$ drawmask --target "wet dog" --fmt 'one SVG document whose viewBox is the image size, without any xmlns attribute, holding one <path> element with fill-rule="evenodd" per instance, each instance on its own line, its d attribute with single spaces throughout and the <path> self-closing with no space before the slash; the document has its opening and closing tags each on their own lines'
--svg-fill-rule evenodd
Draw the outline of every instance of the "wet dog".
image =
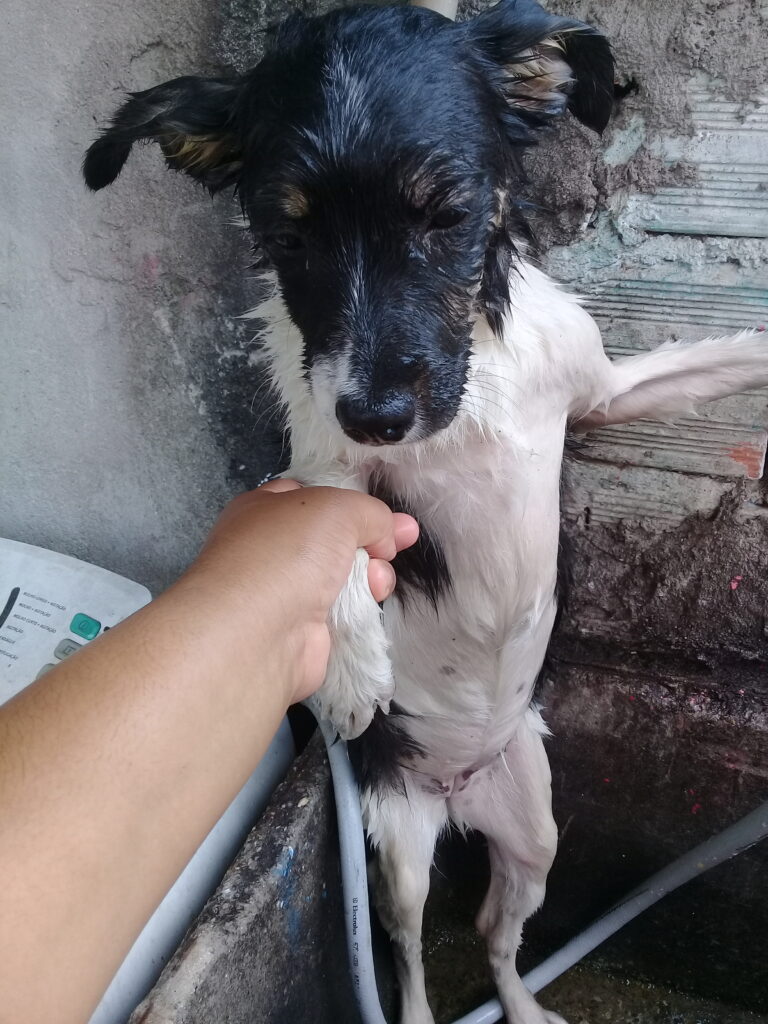
<svg viewBox="0 0 768 1024">
<path fill-rule="evenodd" d="M 368 490 L 420 520 L 421 540 L 397 560 L 398 589 L 380 610 L 368 590 L 364 552 L 332 614 L 333 652 L 320 698 L 324 712 L 354 747 L 368 832 L 379 858 L 378 909 L 396 948 L 404 1024 L 431 1024 L 421 961 L 421 922 L 436 838 L 449 822 L 485 833 L 490 850 L 491 884 L 476 923 L 486 940 L 499 995 L 510 1024 L 553 1024 L 562 1018 L 542 1010 L 521 982 L 514 963 L 524 921 L 541 902 L 556 843 L 542 718 L 530 701 L 556 615 L 560 472 L 565 430 L 677 414 L 710 399 L 768 383 L 768 344 L 751 333 L 689 345 L 672 345 L 612 363 L 605 356 L 597 326 L 578 303 L 526 261 L 520 199 L 521 154 L 566 110 L 598 132 L 611 116 L 614 66 L 607 41 L 592 27 L 547 13 L 531 0 L 504 1 L 462 25 L 414 7 L 345 9 L 316 19 L 293 17 L 278 30 L 266 57 L 246 75 L 222 78 L 181 78 L 131 96 L 87 154 L 83 172 L 92 189 L 115 180 L 136 141 L 155 140 L 170 164 L 213 190 L 235 187 L 260 251 L 275 273 L 275 294 L 254 314 L 270 322 L 264 350 L 287 415 L 293 455 L 290 475 L 304 481 Z"/>
</svg>

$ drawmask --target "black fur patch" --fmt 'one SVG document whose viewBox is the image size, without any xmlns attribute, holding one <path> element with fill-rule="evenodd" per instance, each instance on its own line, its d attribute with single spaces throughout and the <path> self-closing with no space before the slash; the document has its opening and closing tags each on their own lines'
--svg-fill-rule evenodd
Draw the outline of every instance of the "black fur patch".
<svg viewBox="0 0 768 1024">
<path fill-rule="evenodd" d="M 424 757 L 424 749 L 410 737 L 401 720 L 408 715 L 392 701 L 389 716 L 377 708 L 370 726 L 361 736 L 348 742 L 348 752 L 361 790 L 380 792 L 393 789 L 404 791 L 403 770 L 410 762 Z"/>
<path fill-rule="evenodd" d="M 450 572 L 441 543 L 420 523 L 420 533 L 417 541 L 413 546 L 398 553 L 392 563 L 397 576 L 396 595 L 405 606 L 413 594 L 425 595 L 437 612 L 439 599 L 453 587 Z M 407 502 L 391 492 L 380 475 L 376 475 L 369 481 L 369 492 L 384 502 L 395 511 L 415 515 Z"/>
</svg>

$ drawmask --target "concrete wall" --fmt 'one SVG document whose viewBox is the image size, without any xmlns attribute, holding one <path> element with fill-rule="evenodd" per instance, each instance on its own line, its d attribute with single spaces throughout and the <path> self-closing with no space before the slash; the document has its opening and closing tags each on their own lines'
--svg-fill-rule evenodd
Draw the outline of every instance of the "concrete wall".
<svg viewBox="0 0 768 1024">
<path fill-rule="evenodd" d="M 237 211 L 230 199 L 211 200 L 191 183 L 167 172 L 155 147 L 135 152 L 115 188 L 89 196 L 78 174 L 84 149 L 127 90 L 137 90 L 192 70 L 214 70 L 215 6 L 198 0 L 170 4 L 149 0 L 134 4 L 13 0 L 4 9 L 0 67 L 1 175 L 0 226 L 0 534 L 85 558 L 159 589 L 192 557 L 205 529 L 234 486 L 260 479 L 265 461 L 257 428 L 258 407 L 250 405 L 258 381 L 248 363 L 249 333 L 232 318 L 250 305 L 254 290 L 245 271 L 247 250 L 240 231 L 226 223 Z M 251 444 L 236 451 L 231 442 L 233 419 Z"/>
</svg>

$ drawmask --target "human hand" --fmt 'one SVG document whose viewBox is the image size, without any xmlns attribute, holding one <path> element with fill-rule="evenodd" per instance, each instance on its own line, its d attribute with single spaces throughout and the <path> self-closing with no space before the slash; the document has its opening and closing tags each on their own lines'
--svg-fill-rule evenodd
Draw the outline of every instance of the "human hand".
<svg viewBox="0 0 768 1024">
<path fill-rule="evenodd" d="M 302 487 L 293 480 L 277 480 L 235 498 L 225 508 L 210 533 L 200 554 L 177 586 L 205 586 L 206 592 L 220 594 L 217 603 L 234 611 L 240 628 L 234 640 L 243 647 L 243 656 L 263 659 L 266 651 L 275 657 L 275 685 L 285 684 L 288 703 L 302 700 L 323 683 L 330 649 L 327 619 L 330 608 L 349 575 L 357 548 L 365 548 L 370 556 L 368 579 L 374 599 L 382 601 L 394 590 L 395 574 L 390 562 L 397 552 L 415 543 L 419 527 L 411 516 L 393 512 L 381 501 L 356 491 L 329 487 Z"/>
</svg>

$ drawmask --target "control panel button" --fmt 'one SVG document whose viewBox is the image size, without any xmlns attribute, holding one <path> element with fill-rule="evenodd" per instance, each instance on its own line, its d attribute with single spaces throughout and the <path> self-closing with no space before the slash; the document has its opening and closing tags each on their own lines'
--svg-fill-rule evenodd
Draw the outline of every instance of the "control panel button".
<svg viewBox="0 0 768 1024">
<path fill-rule="evenodd" d="M 81 648 L 83 645 L 69 638 L 66 638 L 59 642 L 54 652 L 54 657 L 60 660 L 67 658 Z"/>
<path fill-rule="evenodd" d="M 37 674 L 35 678 L 38 679 L 42 676 L 47 672 L 56 667 L 55 663 L 48 663 L 43 666 Z"/>
<path fill-rule="evenodd" d="M 70 631 L 83 638 L 89 641 L 95 638 L 101 629 L 101 623 L 86 614 L 81 613 L 77 613 L 73 618 L 70 624 Z"/>
</svg>

